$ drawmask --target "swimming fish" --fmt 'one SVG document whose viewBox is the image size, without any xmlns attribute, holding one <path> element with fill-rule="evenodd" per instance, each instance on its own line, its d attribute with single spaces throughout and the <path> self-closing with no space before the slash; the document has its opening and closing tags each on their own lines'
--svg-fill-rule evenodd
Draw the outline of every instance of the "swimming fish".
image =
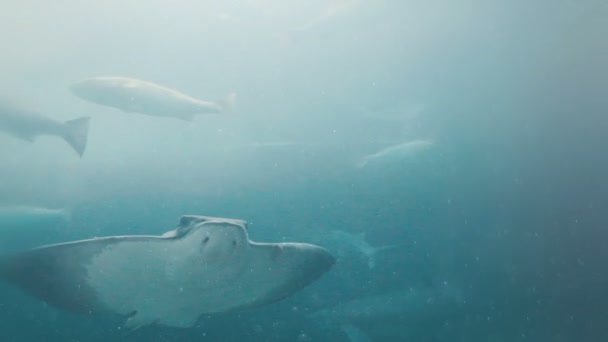
<svg viewBox="0 0 608 342">
<path fill-rule="evenodd" d="M 59 242 L 60 237 L 69 231 L 68 228 L 72 227 L 72 207 L 58 208 L 50 208 L 22 205 L 8 205 L 6 206 L 0 206 L 0 252 L 5 253 L 23 250 L 25 248 L 30 248 L 44 244 Z"/>
<path fill-rule="evenodd" d="M 356 164 L 356 168 L 363 168 L 373 163 L 378 163 L 404 159 L 413 156 L 421 151 L 426 150 L 433 146 L 434 141 L 430 140 L 413 140 L 387 147 L 375 153 L 362 157 Z"/>
<path fill-rule="evenodd" d="M 312 313 L 308 315 L 308 319 L 315 320 L 328 325 L 337 324 L 351 342 L 372 340 L 360 326 L 367 327 L 378 325 L 383 329 L 390 328 L 391 325 L 408 326 L 416 327 L 426 322 L 441 322 L 450 317 L 457 317 L 466 312 L 467 300 L 461 289 L 445 285 L 426 288 L 414 288 L 397 290 L 358 297 Z"/>
<path fill-rule="evenodd" d="M 62 138 L 77 152 L 79 156 L 82 156 L 86 148 L 89 124 L 89 117 L 83 117 L 68 121 L 62 122 L 47 117 L 37 112 L 22 108 L 8 102 L 0 102 L 0 130 L 26 141 L 33 142 L 37 136 L 44 135 L 57 136 Z"/>
<path fill-rule="evenodd" d="M 236 102 L 236 93 L 229 94 L 224 100 L 213 102 L 198 99 L 174 89 L 150 82 L 132 78 L 113 76 L 103 76 L 90 78 L 73 83 L 69 88 L 75 95 L 85 100 L 96 104 L 114 108 L 127 112 L 133 112 L 152 116 L 171 117 L 189 121 L 197 114 L 224 113 L 230 110 Z"/>
<path fill-rule="evenodd" d="M 30 225 L 44 225 L 59 222 L 69 222 L 71 219 L 71 212 L 70 208 L 54 209 L 42 207 L 21 205 L 21 206 L 13 205 L 15 206 L 0 206 L 0 233 L 7 228 L 20 227 Z"/>
<path fill-rule="evenodd" d="M 377 265 L 376 259 L 378 254 L 385 251 L 409 245 L 410 244 L 402 243 L 392 245 L 378 246 L 374 246 L 368 243 L 366 239 L 366 232 L 358 233 L 351 233 L 339 230 L 329 230 L 329 236 L 335 241 L 348 245 L 356 250 L 367 258 L 368 268 L 373 270 Z"/>
</svg>

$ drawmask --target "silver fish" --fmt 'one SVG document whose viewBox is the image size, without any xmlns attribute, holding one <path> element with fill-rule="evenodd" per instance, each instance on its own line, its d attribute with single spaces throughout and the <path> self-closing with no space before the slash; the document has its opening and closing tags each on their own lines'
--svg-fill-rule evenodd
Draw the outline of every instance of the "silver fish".
<svg viewBox="0 0 608 342">
<path fill-rule="evenodd" d="M 133 112 L 152 116 L 171 117 L 189 121 L 197 114 L 224 113 L 233 107 L 237 98 L 235 93 L 230 94 L 223 100 L 212 102 L 198 99 L 174 89 L 150 82 L 131 78 L 115 76 L 103 76 L 90 78 L 72 84 L 69 89 L 77 96 L 87 101 L 100 105 L 114 108 L 127 112 Z"/>
<path fill-rule="evenodd" d="M 3 131 L 15 137 L 22 139 L 26 141 L 33 142 L 37 136 L 45 135 L 62 137 L 80 156 L 82 156 L 86 148 L 89 125 L 89 117 L 83 117 L 64 122 L 58 121 L 45 116 L 37 112 L 22 108 L 4 101 L 0 103 L 0 131 Z"/>
</svg>

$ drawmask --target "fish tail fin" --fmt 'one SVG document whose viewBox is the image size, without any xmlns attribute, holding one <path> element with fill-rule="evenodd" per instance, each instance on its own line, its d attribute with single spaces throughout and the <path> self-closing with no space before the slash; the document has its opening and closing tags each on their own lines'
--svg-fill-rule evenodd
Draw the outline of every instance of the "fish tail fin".
<svg viewBox="0 0 608 342">
<path fill-rule="evenodd" d="M 368 264 L 367 262 L 368 269 L 372 270 L 375 269 L 377 262 L 376 264 L 376 260 L 375 255 L 372 255 L 368 257 Z"/>
<path fill-rule="evenodd" d="M 70 222 L 72 221 L 73 213 L 73 208 L 71 207 L 63 207 L 65 208 L 61 209 L 61 214 L 64 219 L 66 222 Z"/>
<path fill-rule="evenodd" d="M 387 245 L 376 247 L 374 249 L 373 254 L 376 255 L 376 254 L 391 250 L 403 247 L 406 247 L 411 246 L 411 243 L 401 243 L 397 244 Z"/>
<path fill-rule="evenodd" d="M 368 162 L 368 158 L 366 157 L 364 157 L 360 159 L 355 163 L 355 168 L 360 169 L 364 168 L 367 164 Z"/>
<path fill-rule="evenodd" d="M 377 253 L 389 250 L 394 249 L 401 247 L 407 246 L 410 244 L 406 243 L 402 243 L 400 244 L 386 245 L 378 247 L 375 248 L 375 253 Z"/>
<path fill-rule="evenodd" d="M 231 113 L 236 105 L 237 95 L 236 93 L 230 93 L 222 99 L 216 101 L 216 104 L 220 106 L 222 109 L 222 113 Z"/>
<path fill-rule="evenodd" d="M 63 135 L 64 140 L 82 157 L 86 147 L 88 136 L 89 125 L 90 117 L 82 117 L 74 120 L 66 121 L 65 124 L 66 129 Z"/>
<path fill-rule="evenodd" d="M 375 247 L 372 252 L 368 257 L 368 268 L 370 269 L 374 269 L 377 263 L 376 260 L 377 254 L 385 251 L 409 245 L 408 243 L 403 243 L 401 244 L 388 245 L 377 247 Z"/>
<path fill-rule="evenodd" d="M 353 342 L 371 342 L 372 340 L 362 329 L 358 327 L 353 324 L 345 323 L 347 324 L 341 324 L 340 327 L 343 333 L 348 337 L 348 341 Z"/>
</svg>

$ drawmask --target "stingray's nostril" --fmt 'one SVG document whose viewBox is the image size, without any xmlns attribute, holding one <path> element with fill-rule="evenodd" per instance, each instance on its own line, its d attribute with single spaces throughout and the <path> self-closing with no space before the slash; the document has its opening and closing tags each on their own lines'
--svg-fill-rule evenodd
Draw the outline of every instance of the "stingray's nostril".
<svg viewBox="0 0 608 342">
<path fill-rule="evenodd" d="M 236 247 L 237 245 L 237 241 L 235 240 L 233 240 L 232 245 Z"/>
</svg>

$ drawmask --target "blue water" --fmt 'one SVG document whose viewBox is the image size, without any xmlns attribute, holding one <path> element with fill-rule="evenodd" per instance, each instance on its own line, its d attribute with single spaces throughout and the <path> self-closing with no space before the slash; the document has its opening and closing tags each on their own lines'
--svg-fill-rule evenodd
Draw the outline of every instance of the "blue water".
<svg viewBox="0 0 608 342">
<path fill-rule="evenodd" d="M 152 326 L 126 332 L 122 317 L 82 316 L 55 309 L 9 285 L 0 284 L 0 341 L 358 341 L 364 338 L 375 341 L 608 341 L 605 261 L 608 249 L 605 231 L 608 159 L 606 152 L 608 56 L 606 5 L 600 1 L 544 1 L 514 3 L 499 1 L 378 1 L 360 0 L 144 1 L 51 2 L 25 0 L 5 5 L 1 13 L 0 89 L 47 116 L 64 121 L 83 115 L 92 117 L 87 149 L 81 159 L 60 139 L 44 136 L 31 143 L 0 134 L 0 204 L 27 204 L 53 208 L 72 207 L 72 221 L 47 227 L 33 226 L 7 233 L 0 244 L 6 253 L 41 245 L 108 235 L 161 234 L 175 227 L 181 214 L 197 214 L 248 220 L 250 238 L 255 241 L 298 241 L 322 245 L 339 259 L 335 266 L 313 284 L 280 302 L 248 311 L 204 316 L 193 329 Z M 192 122 L 127 113 L 81 101 L 68 91 L 68 85 L 85 77 L 117 74 L 157 82 L 210 101 L 235 91 L 239 96 L 234 112 L 228 115 L 200 115 Z M 357 169 L 360 159 L 393 145 L 421 139 L 433 140 L 432 148 L 409 155 L 389 156 Z M 348 241 L 331 239 L 331 230 L 364 235 L 369 246 L 399 246 L 376 253 L 374 268 L 365 253 Z M 351 316 L 337 312 L 350 304 L 356 307 Z M 458 293 L 443 299 L 427 291 Z M 346 322 L 359 330 L 349 336 Z"/>
</svg>

